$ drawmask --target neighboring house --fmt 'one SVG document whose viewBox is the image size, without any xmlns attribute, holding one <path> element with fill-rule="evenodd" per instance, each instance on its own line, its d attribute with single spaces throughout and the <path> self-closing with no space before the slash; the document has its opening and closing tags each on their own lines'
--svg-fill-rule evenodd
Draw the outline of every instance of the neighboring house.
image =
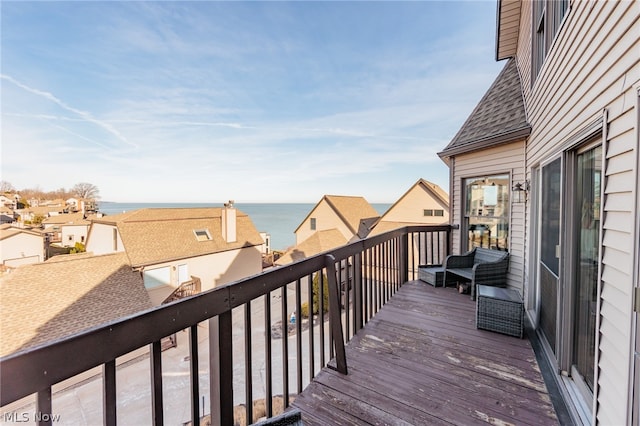
<svg viewBox="0 0 640 426">
<path fill-rule="evenodd" d="M 13 210 L 3 205 L 0 205 L 0 224 L 11 223 L 15 221 L 14 217 Z"/>
<path fill-rule="evenodd" d="M 434 225 L 449 224 L 449 203 L 448 194 L 441 188 L 437 185 L 423 179 L 420 179 L 391 206 L 373 226 L 369 236 L 383 233 L 393 229 L 411 225 L 422 225 L 427 224 Z"/>
<path fill-rule="evenodd" d="M 68 198 L 70 199 L 65 200 L 65 204 L 71 211 L 75 211 L 74 212 L 79 210 L 80 200 L 80 199 L 74 197 Z"/>
<path fill-rule="evenodd" d="M 260 232 L 260 235 L 263 240 L 263 244 L 261 246 L 261 251 L 262 255 L 267 255 L 271 253 L 271 236 L 269 233 L 265 232 Z"/>
<path fill-rule="evenodd" d="M 85 214 L 91 213 L 95 213 L 97 210 L 97 204 L 95 200 L 91 199 L 77 198 L 73 197 L 66 200 L 66 206 L 70 212 L 81 212 Z"/>
<path fill-rule="evenodd" d="M 12 353 L 66 337 L 110 321 L 134 314 L 152 307 L 151 301 L 145 289 L 141 274 L 130 267 L 126 253 L 99 256 L 81 255 L 57 256 L 46 262 L 35 265 L 27 265 L 14 270 L 0 280 L 0 310 L 2 314 L 2 338 L 0 342 L 0 356 L 3 357 Z"/>
<path fill-rule="evenodd" d="M 379 214 L 363 197 L 347 196 L 325 195 L 314 207 L 294 232 L 296 235 L 296 245 L 300 244 L 316 232 L 331 229 L 337 229 L 344 237 L 347 242 L 355 237 L 365 237 L 366 235 L 359 235 L 362 221 L 373 222 L 379 218 Z"/>
<path fill-rule="evenodd" d="M 50 235 L 50 242 L 58 243 L 62 246 L 69 247 L 73 247 L 76 242 L 85 242 L 90 224 L 90 220 L 86 220 L 83 213 L 64 213 L 46 218 L 42 221 L 43 231 Z"/>
<path fill-rule="evenodd" d="M 60 225 L 61 233 L 61 245 L 65 247 L 74 247 L 76 243 L 86 244 L 86 240 L 91 222 L 89 219 L 82 219 L 71 222 Z"/>
<path fill-rule="evenodd" d="M 511 252 L 508 284 L 523 294 L 527 313 L 567 406 L 572 423 L 613 425 L 640 424 L 640 326 L 638 289 L 640 285 L 640 162 L 639 143 L 640 113 L 640 8 L 637 2 L 615 1 L 498 1 L 496 59 L 509 61 L 449 145 L 438 155 L 451 167 L 451 224 L 461 225 L 453 234 L 454 253 L 484 244 Z M 485 235 L 477 235 L 481 224 Z"/>
<path fill-rule="evenodd" d="M 31 222 L 38 217 L 46 218 L 51 217 L 58 215 L 63 214 L 63 207 L 57 206 L 40 206 L 38 207 L 31 207 L 23 209 L 15 210 L 15 213 L 19 215 L 21 222 Z"/>
<path fill-rule="evenodd" d="M 16 203 L 17 199 L 14 195 L 10 194 L 0 194 L 0 205 L 4 206 L 13 210 L 14 209 L 16 208 Z"/>
<path fill-rule="evenodd" d="M 0 228 L 0 260 L 3 265 L 11 267 L 42 262 L 45 260 L 45 245 L 43 235 L 37 232 L 12 227 L 8 225 L 2 225 Z"/>
<path fill-rule="evenodd" d="M 162 303 L 173 291 L 193 277 L 200 279 L 203 291 L 262 271 L 262 261 L 261 246 L 265 243 L 248 215 L 239 211 L 230 203 L 221 208 L 143 209 L 93 220 L 87 239 L 86 250 L 97 254 L 126 252 L 132 267 L 142 272 L 145 285 L 155 306 Z"/>
<path fill-rule="evenodd" d="M 334 228 L 326 230 L 318 231 L 314 233 L 308 238 L 299 244 L 289 249 L 279 258 L 274 263 L 277 265 L 283 265 L 298 261 L 310 256 L 347 244 L 348 240 L 344 236 L 338 229 Z"/>
</svg>

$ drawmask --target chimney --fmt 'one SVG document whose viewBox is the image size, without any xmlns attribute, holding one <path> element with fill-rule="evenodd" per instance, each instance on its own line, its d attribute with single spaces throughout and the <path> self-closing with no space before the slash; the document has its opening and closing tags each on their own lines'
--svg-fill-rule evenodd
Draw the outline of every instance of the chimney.
<svg viewBox="0 0 640 426">
<path fill-rule="evenodd" d="M 236 211 L 233 200 L 229 200 L 229 202 L 224 204 L 224 208 L 222 210 L 222 235 L 225 241 L 228 243 L 236 242 L 237 238 L 236 227 Z"/>
</svg>

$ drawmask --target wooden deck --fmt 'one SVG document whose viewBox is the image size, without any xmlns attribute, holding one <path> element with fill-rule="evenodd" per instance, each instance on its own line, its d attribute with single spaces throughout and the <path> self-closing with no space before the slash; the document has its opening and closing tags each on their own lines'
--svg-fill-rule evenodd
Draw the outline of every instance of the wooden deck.
<svg viewBox="0 0 640 426">
<path fill-rule="evenodd" d="M 399 291 L 347 346 L 348 376 L 325 367 L 292 405 L 301 411 L 304 425 L 373 424 L 400 425 L 450 424 L 551 425 L 558 422 L 529 341 L 475 328 L 475 303 L 466 295 L 459 295 L 454 288 L 434 288 L 419 281 L 413 281 L 404 285 Z"/>
</svg>

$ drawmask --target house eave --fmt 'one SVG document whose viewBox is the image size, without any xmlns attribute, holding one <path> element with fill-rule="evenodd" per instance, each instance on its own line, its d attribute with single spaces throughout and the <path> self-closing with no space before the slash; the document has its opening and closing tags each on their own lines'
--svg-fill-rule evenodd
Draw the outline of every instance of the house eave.
<svg viewBox="0 0 640 426">
<path fill-rule="evenodd" d="M 495 57 L 497 61 L 515 57 L 519 35 L 520 15 L 522 4 L 522 0 L 498 0 L 496 14 L 496 48 Z"/>
<path fill-rule="evenodd" d="M 507 143 L 514 142 L 520 139 L 523 139 L 529 136 L 531 132 L 531 127 L 528 125 L 522 128 L 480 139 L 474 141 L 460 146 L 444 150 L 438 153 L 438 156 L 447 163 L 449 157 L 488 148 Z"/>
</svg>

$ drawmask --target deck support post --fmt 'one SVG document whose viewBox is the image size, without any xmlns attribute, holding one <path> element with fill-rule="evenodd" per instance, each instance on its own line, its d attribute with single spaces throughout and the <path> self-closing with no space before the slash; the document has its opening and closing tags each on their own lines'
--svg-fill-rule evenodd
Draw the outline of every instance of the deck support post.
<svg viewBox="0 0 640 426">
<path fill-rule="evenodd" d="M 341 318 L 340 288 L 338 284 L 336 275 L 335 258 L 333 255 L 325 255 L 325 261 L 328 281 L 329 293 L 329 307 L 331 335 L 332 335 L 335 348 L 336 364 L 336 370 L 343 374 L 348 374 L 347 368 L 344 337 Z"/>
</svg>

